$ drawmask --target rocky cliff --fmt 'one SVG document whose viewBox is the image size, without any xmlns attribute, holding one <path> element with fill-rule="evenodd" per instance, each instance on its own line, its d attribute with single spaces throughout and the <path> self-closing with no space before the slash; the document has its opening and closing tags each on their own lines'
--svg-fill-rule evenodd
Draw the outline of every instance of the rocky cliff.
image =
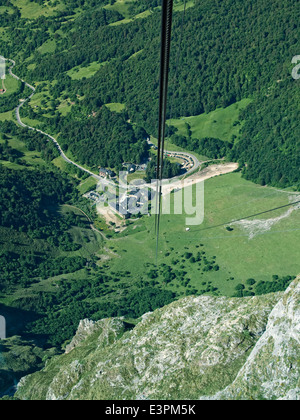
<svg viewBox="0 0 300 420">
<path fill-rule="evenodd" d="M 43 370 L 23 378 L 18 385 L 17 397 L 21 399 L 46 399 L 51 400 L 72 399 L 162 399 L 269 399 L 300 399 L 299 373 L 300 309 L 299 299 L 300 283 L 298 277 L 285 292 L 248 298 L 187 297 L 146 315 L 133 329 L 128 330 L 122 319 L 106 319 L 95 322 L 85 320 L 80 323 L 77 333 L 64 354 L 51 359 Z"/>
</svg>

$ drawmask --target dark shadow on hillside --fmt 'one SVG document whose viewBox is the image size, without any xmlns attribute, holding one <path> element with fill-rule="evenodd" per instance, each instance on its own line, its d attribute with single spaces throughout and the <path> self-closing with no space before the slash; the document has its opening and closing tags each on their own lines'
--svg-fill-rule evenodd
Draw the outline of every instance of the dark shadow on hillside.
<svg viewBox="0 0 300 420">
<path fill-rule="evenodd" d="M 6 337 L 11 337 L 17 335 L 24 337 L 26 336 L 26 329 L 27 325 L 41 318 L 41 315 L 35 312 L 31 311 L 26 311 L 18 308 L 12 307 L 7 306 L 0 303 L 0 314 L 5 318 L 6 322 Z M 39 339 L 43 339 L 45 337 L 36 337 Z"/>
<path fill-rule="evenodd" d="M 29 311 L 0 304 L 0 315 L 4 316 L 6 321 L 6 339 L 0 341 L 0 399 L 4 396 L 12 397 L 16 391 L 16 386 L 22 377 L 35 372 L 43 368 L 45 364 L 45 359 L 58 353 L 58 349 L 48 347 L 46 343 L 48 336 L 44 335 L 30 334 L 26 332 L 30 324 L 43 316 L 33 311 Z"/>
</svg>

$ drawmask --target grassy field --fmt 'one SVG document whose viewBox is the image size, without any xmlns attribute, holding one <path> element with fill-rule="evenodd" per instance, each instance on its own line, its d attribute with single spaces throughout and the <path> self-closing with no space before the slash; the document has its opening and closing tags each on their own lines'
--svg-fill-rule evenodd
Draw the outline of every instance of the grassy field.
<svg viewBox="0 0 300 420">
<path fill-rule="evenodd" d="M 55 85 L 56 81 L 51 82 L 40 82 L 36 84 L 45 83 L 45 85 L 41 91 L 35 93 L 29 102 L 29 104 L 35 111 L 35 108 L 40 108 L 43 110 L 51 110 L 51 106 L 54 99 L 52 95 L 52 90 Z M 55 109 L 59 111 L 61 115 L 66 116 L 70 112 L 72 107 L 74 104 L 68 96 L 64 90 L 58 99 L 59 103 Z M 49 114 L 48 117 L 52 117 Z M 22 115 L 22 110 L 21 113 Z"/>
<path fill-rule="evenodd" d="M 6 73 L 6 77 L 3 81 L 5 86 L 6 92 L 0 97 L 5 97 L 10 95 L 14 93 L 18 90 L 19 84 L 18 80 L 17 80 L 11 76 L 10 75 L 7 71 Z M 0 86 L 2 89 L 2 82 Z"/>
<path fill-rule="evenodd" d="M 106 107 L 112 112 L 118 112 L 116 113 L 122 112 L 125 108 L 126 107 L 125 104 L 117 103 L 108 103 L 110 104 L 105 104 Z"/>
<path fill-rule="evenodd" d="M 129 19 L 131 16 L 129 10 L 130 4 L 136 1 L 137 0 L 117 0 L 113 3 L 115 4 L 110 4 L 105 6 L 105 9 L 117 11 L 119 13 L 125 18 L 123 19 Z"/>
<path fill-rule="evenodd" d="M 64 173 L 66 173 L 77 180 L 81 180 L 82 177 L 86 175 L 83 171 L 77 168 L 73 165 L 69 163 L 68 163 L 60 156 L 59 156 L 53 160 L 52 164 L 58 168 Z M 94 189 L 92 188 L 88 189 L 90 190 L 84 191 L 85 189 L 90 187 L 85 187 L 84 181 L 82 181 L 82 188 L 78 188 L 81 193 L 82 194 L 83 194 L 88 191 Z M 93 177 L 89 177 L 90 181 L 86 184 L 92 186 L 93 186 L 92 180 L 94 179 Z M 94 172 L 97 172 L 94 167 Z M 72 159 L 69 155 L 68 158 Z M 90 170 L 92 169 L 88 168 L 86 168 Z"/>
<path fill-rule="evenodd" d="M 243 283 L 249 278 L 253 278 L 257 281 L 264 280 L 271 280 L 272 275 L 297 275 L 300 271 L 300 253 L 298 244 L 300 239 L 300 215 L 299 210 L 295 210 L 291 215 L 274 224 L 270 229 L 261 229 L 251 240 L 248 232 L 243 227 L 232 225 L 233 231 L 226 230 L 226 226 L 211 228 L 210 227 L 248 216 L 289 203 L 289 193 L 266 187 L 262 187 L 242 179 L 240 174 L 236 173 L 214 178 L 205 182 L 205 216 L 204 223 L 200 226 L 190 227 L 190 231 L 186 233 L 186 215 L 163 215 L 161 222 L 160 243 L 158 257 L 158 265 L 165 264 L 178 268 L 187 272 L 186 277 L 190 279 L 188 288 L 200 291 L 209 284 L 217 289 L 216 293 L 223 295 L 233 295 L 236 284 Z M 116 236 L 110 241 L 119 256 L 109 263 L 112 270 L 117 269 L 121 260 L 123 269 L 133 270 L 137 278 L 145 278 L 148 263 L 155 265 L 156 244 L 154 230 L 154 216 L 149 217 L 145 216 L 128 227 L 127 236 L 123 234 Z M 202 267 L 197 263 L 193 263 L 183 256 L 187 251 L 194 255 L 198 252 L 204 250 L 208 260 L 214 261 L 219 267 L 218 271 L 203 272 Z M 263 220 L 275 218 L 286 213 L 287 209 L 282 209 L 249 220 L 261 219 Z M 175 291 L 184 293 L 186 287 L 175 281 L 162 286 Z"/>
<path fill-rule="evenodd" d="M 109 10 L 113 10 L 118 12 L 125 18 L 122 20 L 111 24 L 111 26 L 114 26 L 131 22 L 135 19 L 141 18 L 145 18 L 151 14 L 151 10 L 147 10 L 134 16 L 131 14 L 129 9 L 131 4 L 138 0 L 116 0 L 114 4 L 109 4 L 104 7 Z M 184 11 L 184 1 L 180 0 L 174 1 L 174 11 Z M 194 6 L 194 0 L 190 0 L 186 2 L 186 9 Z M 155 8 L 160 10 L 160 7 Z"/>
<path fill-rule="evenodd" d="M 174 11 L 184 11 L 184 1 L 180 0 L 178 0 L 174 2 Z M 187 0 L 185 6 L 186 9 L 193 7 L 194 7 L 195 3 L 194 0 Z"/>
<path fill-rule="evenodd" d="M 85 77 L 85 78 L 89 78 L 95 75 L 98 70 L 103 66 L 107 64 L 107 62 L 102 62 L 100 63 L 97 61 L 89 64 L 88 66 L 84 67 L 77 66 L 66 72 L 73 80 L 79 80 Z"/>
<path fill-rule="evenodd" d="M 12 121 L 14 120 L 13 111 L 7 111 L 9 112 L 1 113 L 0 114 L 0 121 Z"/>
<path fill-rule="evenodd" d="M 97 186 L 98 183 L 96 179 L 92 177 L 90 177 L 84 180 L 83 180 L 77 188 L 81 194 L 84 194 L 92 190 L 95 190 Z"/>
<path fill-rule="evenodd" d="M 55 53 L 56 43 L 55 39 L 48 39 L 43 45 L 37 49 L 41 54 L 51 53 Z"/>
<path fill-rule="evenodd" d="M 57 11 L 64 10 L 65 6 L 58 0 L 54 2 L 50 1 L 44 1 L 42 5 L 35 2 L 31 2 L 30 0 L 11 0 L 11 3 L 19 9 L 21 14 L 22 18 L 29 19 L 34 19 L 38 18 L 42 16 L 53 16 Z"/>
<path fill-rule="evenodd" d="M 15 164 L 17 163 L 12 163 L 8 161 L 1 161 L 1 164 L 8 167 L 12 169 L 23 169 L 27 168 L 28 169 L 33 168 L 38 166 L 41 167 L 45 167 L 45 161 L 41 157 L 41 153 L 36 151 L 29 151 L 26 147 L 25 143 L 24 143 L 19 139 L 15 137 L 11 137 L 8 141 L 8 145 L 12 148 L 18 151 L 22 154 L 22 160 L 26 161 L 26 166 Z M 4 144 L 4 140 L 0 140 L 0 144 Z M 1 113 L 0 115 L 0 121 L 1 119 Z"/>
<path fill-rule="evenodd" d="M 11 7 L 7 6 L 0 6 L 0 14 L 2 14 L 6 13 L 11 14 L 13 13 L 13 9 Z"/>
<path fill-rule="evenodd" d="M 189 152 L 193 154 L 199 161 L 205 161 L 209 159 L 206 156 L 200 155 L 197 153 L 193 151 L 188 151 L 190 150 L 185 149 L 173 144 L 168 138 L 165 141 L 165 150 L 173 152 Z M 152 136 L 150 136 L 150 139 L 153 144 L 157 145 L 158 143 L 157 139 Z M 151 148 L 151 152 L 156 155 L 157 155 L 157 152 L 152 149 Z"/>
<path fill-rule="evenodd" d="M 110 24 L 110 26 L 116 26 L 129 23 L 137 19 L 142 19 L 147 17 L 151 15 L 152 11 L 149 9 L 135 15 L 130 14 L 130 4 L 136 0 L 118 0 L 112 5 L 106 5 L 104 8 L 117 11 L 125 18 L 121 20 Z M 178 0 L 174 5 L 174 11 L 180 12 L 184 10 L 184 1 Z M 186 1 L 186 9 L 194 6 L 194 0 Z M 157 7 L 155 9 L 159 11 L 160 7 Z"/>
<path fill-rule="evenodd" d="M 47 253 L 49 260 L 55 257 L 79 256 L 90 259 L 92 255 L 100 254 L 103 246 L 103 239 L 101 235 L 93 230 L 88 226 L 86 228 L 73 226 L 69 231 L 74 243 L 80 244 L 81 248 L 77 251 L 67 252 L 62 251 L 50 245 L 46 240 L 38 239 L 29 239 L 28 236 L 22 233 L 16 232 L 6 228 L 0 227 L 0 232 L 3 246 L 3 250 L 14 252 L 18 252 L 25 255 L 32 253 Z M 20 287 L 13 293 L 4 298 L 0 296 L 0 303 L 8 305 L 15 300 L 22 297 L 32 296 L 36 293 L 43 291 L 53 291 L 53 284 L 62 279 L 71 279 L 75 281 L 87 274 L 84 269 L 71 273 L 67 273 L 53 277 L 40 281 L 25 289 Z M 60 209 L 59 214 L 63 217 L 71 213 L 78 215 L 83 220 L 87 219 L 78 208 L 66 205 L 62 205 Z"/>
<path fill-rule="evenodd" d="M 178 134 L 183 135 L 187 135 L 186 122 L 190 125 L 192 133 L 192 137 L 200 139 L 207 137 L 212 137 L 227 141 L 231 140 L 233 135 L 238 136 L 241 126 L 240 124 L 236 124 L 239 118 L 240 111 L 245 108 L 251 103 L 251 99 L 244 99 L 226 108 L 220 108 L 207 114 L 202 114 L 197 116 L 185 117 L 178 119 L 169 119 L 167 124 L 172 125 L 178 129 Z"/>
<path fill-rule="evenodd" d="M 57 108 L 61 115 L 66 116 L 71 110 L 73 105 L 70 99 L 66 99 L 62 101 L 61 101 L 60 105 Z"/>
<path fill-rule="evenodd" d="M 151 15 L 151 10 L 147 10 L 145 11 L 140 13 L 130 18 L 126 18 L 122 20 L 109 24 L 109 26 L 117 26 L 123 24 L 129 23 L 137 19 L 143 19 Z"/>
<path fill-rule="evenodd" d="M 140 50 L 131 55 L 127 60 L 127 61 L 133 59 L 143 52 L 145 50 L 143 49 L 141 50 Z"/>
<path fill-rule="evenodd" d="M 49 96 L 50 94 L 48 90 L 46 92 L 45 90 L 42 92 L 36 92 L 29 102 L 30 106 L 34 108 L 34 107 L 38 107 L 38 106 L 42 108 L 47 109 L 47 101 L 49 100 Z M 42 103 L 45 105 L 43 107 Z M 42 101 L 44 101 L 46 102 L 42 102 Z"/>
<path fill-rule="evenodd" d="M 37 120 L 34 120 L 28 117 L 23 117 L 22 114 L 22 110 L 21 108 L 20 113 L 21 119 L 24 124 L 30 127 L 36 128 L 40 128 L 40 126 L 41 122 Z"/>
</svg>

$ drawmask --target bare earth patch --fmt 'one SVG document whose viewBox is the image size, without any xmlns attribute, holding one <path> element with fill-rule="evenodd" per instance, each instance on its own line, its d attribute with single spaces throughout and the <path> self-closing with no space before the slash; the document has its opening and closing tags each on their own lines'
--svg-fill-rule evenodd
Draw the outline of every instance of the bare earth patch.
<svg viewBox="0 0 300 420">
<path fill-rule="evenodd" d="M 286 212 L 279 216 L 273 218 L 262 220 L 264 219 L 252 220 L 243 220 L 236 222 L 232 223 L 232 225 L 240 226 L 242 228 L 246 231 L 249 237 L 249 240 L 252 239 L 259 234 L 263 233 L 270 230 L 274 225 L 278 223 L 282 220 L 287 218 L 296 210 L 300 210 L 300 202 L 287 210 Z M 292 202 L 300 200 L 300 196 L 290 196 L 289 198 L 290 202 Z"/>
</svg>

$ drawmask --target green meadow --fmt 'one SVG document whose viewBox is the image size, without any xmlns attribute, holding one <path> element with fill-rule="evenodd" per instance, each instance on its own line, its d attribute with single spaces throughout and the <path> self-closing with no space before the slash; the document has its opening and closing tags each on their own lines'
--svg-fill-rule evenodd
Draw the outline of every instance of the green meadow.
<svg viewBox="0 0 300 420">
<path fill-rule="evenodd" d="M 238 122 L 240 111 L 247 107 L 251 103 L 251 99 L 247 98 L 225 108 L 219 108 L 207 114 L 202 114 L 197 116 L 183 117 L 179 119 L 172 119 L 168 120 L 168 125 L 172 125 L 178 129 L 178 134 L 186 136 L 187 134 L 187 127 L 186 123 L 189 125 L 192 132 L 192 138 L 197 138 L 199 139 L 209 137 L 218 138 L 225 141 L 229 141 L 232 140 L 232 136 L 238 136 L 241 128 L 241 123 Z"/>
<path fill-rule="evenodd" d="M 55 39 L 48 39 L 43 45 L 37 49 L 41 54 L 51 53 L 55 53 L 56 43 Z"/>
<path fill-rule="evenodd" d="M 131 16 L 129 10 L 129 8 L 132 2 L 134 2 L 137 0 L 116 0 L 113 4 L 109 4 L 104 7 L 104 8 L 108 10 L 112 10 L 116 11 L 122 15 L 125 19 L 129 19 Z"/>
<path fill-rule="evenodd" d="M 7 6 L 2 6 L 1 4 L 0 9 L 0 14 L 2 14 L 6 13 L 11 14 L 13 13 L 13 9 L 11 7 Z"/>
<path fill-rule="evenodd" d="M 87 66 L 85 67 L 81 66 L 77 66 L 66 72 L 73 80 L 79 80 L 85 77 L 85 78 L 89 78 L 95 75 L 98 70 L 103 66 L 107 64 L 107 62 L 100 62 L 96 61 L 91 63 Z"/>
<path fill-rule="evenodd" d="M 130 12 L 130 7 L 132 3 L 136 2 L 136 0 L 117 0 L 112 4 L 106 5 L 105 8 L 109 10 L 113 10 L 119 12 L 124 18 L 124 19 L 109 25 L 113 26 L 117 26 L 123 24 L 129 23 L 136 19 L 145 18 L 149 16 L 153 12 L 149 9 L 136 15 L 132 15 Z M 190 0 L 185 2 L 181 0 L 176 0 L 178 1 L 174 1 L 174 12 L 180 11 L 180 12 L 184 10 L 184 3 L 187 9 L 194 6 L 194 0 Z M 161 7 L 156 7 L 155 9 L 159 10 Z"/>
<path fill-rule="evenodd" d="M 12 231 L 1 227 L 0 229 L 3 242 L 3 249 L 12 252 L 14 251 L 26 255 L 30 253 L 44 253 L 48 255 L 49 259 L 61 257 L 75 257 L 79 256 L 85 258 L 92 258 L 92 256 L 100 254 L 103 246 L 103 239 L 100 234 L 90 229 L 88 224 L 85 228 L 73 225 L 68 231 L 73 243 L 80 245 L 80 249 L 76 251 L 66 252 L 59 249 L 49 244 L 46 240 L 40 239 L 28 240 L 28 236 L 19 232 Z M 14 293 L 8 295 L 5 299 L 1 299 L 1 303 L 8 305 L 20 298 L 35 297 L 35 294 L 41 292 L 53 292 L 55 286 L 57 282 L 63 279 L 67 280 L 71 278 L 74 282 L 78 279 L 84 278 L 87 274 L 86 269 L 81 269 L 74 272 L 66 273 L 38 281 L 25 289 L 23 288 L 17 288 Z M 72 206 L 64 205 L 59 208 L 58 214 L 62 217 L 66 217 L 70 214 L 74 214 L 81 218 L 82 221 L 86 221 L 86 218 L 78 208 Z M 10 236 L 6 237 L 8 233 Z"/>
<path fill-rule="evenodd" d="M 194 7 L 195 3 L 195 1 L 193 0 L 188 0 L 185 2 L 181 0 L 179 0 L 174 2 L 174 11 L 183 11 L 185 6 L 186 10 L 187 9 L 191 7 Z"/>
<path fill-rule="evenodd" d="M 1 113 L 0 114 L 0 121 L 12 121 L 14 120 L 13 111 L 7 111 L 9 112 Z"/>
<path fill-rule="evenodd" d="M 82 195 L 92 190 L 95 190 L 97 186 L 98 183 L 96 179 L 91 176 L 81 182 L 78 186 L 77 188 Z"/>
<path fill-rule="evenodd" d="M 20 170 L 27 168 L 28 169 L 32 169 L 38 167 L 45 167 L 45 161 L 41 157 L 41 153 L 37 151 L 29 151 L 26 146 L 24 142 L 17 138 L 13 136 L 7 139 L 8 145 L 12 148 L 18 151 L 22 160 L 26 163 L 26 166 L 17 164 L 17 163 L 6 161 L 0 161 L 2 165 L 3 165 L 11 169 L 15 169 Z M 0 144 L 4 144 L 6 140 L 0 140 Z M 2 116 L 5 114 L 0 114 L 0 121 Z"/>
<path fill-rule="evenodd" d="M 169 138 L 166 138 L 165 143 L 165 150 L 172 152 L 180 152 L 184 153 L 186 152 L 191 153 L 200 161 L 205 161 L 209 160 L 209 158 L 203 155 L 201 155 L 193 151 L 190 151 L 174 144 L 172 143 L 171 142 Z M 153 144 L 157 146 L 158 142 L 158 140 L 152 136 L 150 136 L 150 140 Z M 152 154 L 157 155 L 157 152 L 152 149 L 151 148 L 151 153 L 154 153 Z"/>
<path fill-rule="evenodd" d="M 29 0 L 11 0 L 11 3 L 19 9 L 21 14 L 22 18 L 27 19 L 36 19 L 42 16 L 48 17 L 49 16 L 53 16 L 56 12 L 64 9 L 66 7 L 58 0 L 54 2 L 50 1 L 45 1 L 40 4 L 36 2 L 33 2 Z"/>
<path fill-rule="evenodd" d="M 57 100 L 57 104 L 52 94 L 52 90 L 56 83 L 56 81 L 51 82 L 38 82 L 37 85 L 38 86 L 43 83 L 43 88 L 39 91 L 35 92 L 34 96 L 30 99 L 29 104 L 34 110 L 43 110 L 50 111 L 44 116 L 51 118 L 51 111 L 58 110 L 61 115 L 66 116 L 70 112 L 72 107 L 74 104 L 64 90 Z M 22 117 L 22 109 L 21 111 L 21 118 L 25 120 L 27 118 Z"/>
<path fill-rule="evenodd" d="M 117 103 L 108 103 L 110 104 L 105 104 L 106 107 L 112 112 L 118 112 L 116 113 L 122 112 L 125 108 L 126 107 L 125 104 Z"/>
<path fill-rule="evenodd" d="M 300 252 L 299 248 L 300 232 L 300 210 L 295 210 L 287 217 L 275 223 L 269 229 L 262 227 L 252 239 L 247 231 L 239 225 L 232 225 L 230 232 L 226 228 L 231 221 L 249 216 L 288 204 L 291 193 L 281 191 L 271 188 L 259 186 L 243 179 L 238 172 L 213 178 L 205 182 L 204 222 L 199 226 L 190 226 L 190 231 L 186 231 L 186 215 L 162 215 L 157 263 L 159 268 L 163 263 L 181 272 L 186 272 L 184 278 L 189 280 L 188 289 L 199 292 L 208 285 L 216 289 L 215 294 L 232 296 L 239 283 L 243 284 L 251 277 L 257 282 L 271 280 L 273 275 L 297 275 L 300 270 Z M 110 270 L 116 270 L 121 263 L 124 270 L 132 270 L 136 278 L 147 278 L 147 271 L 156 268 L 156 244 L 154 224 L 154 216 L 145 216 L 129 225 L 126 232 L 116 235 L 109 241 L 118 256 L 110 260 Z M 186 252 L 196 256 L 198 252 L 203 252 L 207 260 L 218 266 L 218 270 L 202 271 L 204 266 L 186 257 Z M 176 279 L 168 283 L 161 282 L 164 288 L 185 294 L 186 285 Z M 289 208 L 285 208 L 249 219 L 250 221 L 271 219 L 285 215 Z M 225 226 L 216 227 L 221 224 Z"/>
<path fill-rule="evenodd" d="M 5 97 L 10 95 L 14 93 L 18 90 L 19 86 L 19 84 L 18 80 L 14 78 L 7 72 L 6 73 L 6 77 L 3 81 L 6 91 L 5 93 L 1 95 L 1 97 Z M 2 82 L 0 85 L 0 88 L 2 88 Z"/>
<path fill-rule="evenodd" d="M 143 19 L 151 15 L 151 10 L 147 10 L 145 11 L 140 13 L 136 15 L 131 18 L 126 18 L 122 20 L 109 24 L 109 26 L 117 26 L 123 24 L 129 23 L 137 19 Z"/>
</svg>

